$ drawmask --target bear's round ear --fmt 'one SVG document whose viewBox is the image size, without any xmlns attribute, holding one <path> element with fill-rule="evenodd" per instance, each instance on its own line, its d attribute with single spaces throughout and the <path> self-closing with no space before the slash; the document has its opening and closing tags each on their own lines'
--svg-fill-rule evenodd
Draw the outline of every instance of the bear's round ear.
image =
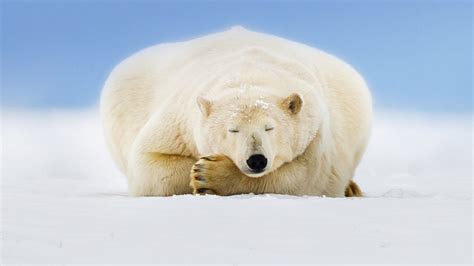
<svg viewBox="0 0 474 266">
<path fill-rule="evenodd" d="M 294 115 L 298 114 L 300 111 L 303 105 L 303 100 L 301 95 L 297 93 L 292 93 L 291 95 L 284 99 L 281 103 L 282 108 L 287 111 Z"/>
<path fill-rule="evenodd" d="M 212 106 L 212 102 L 211 101 L 207 99 L 202 96 L 198 96 L 197 99 L 197 103 L 201 112 L 205 118 L 206 117 L 209 116 L 209 115 L 211 111 Z"/>
</svg>

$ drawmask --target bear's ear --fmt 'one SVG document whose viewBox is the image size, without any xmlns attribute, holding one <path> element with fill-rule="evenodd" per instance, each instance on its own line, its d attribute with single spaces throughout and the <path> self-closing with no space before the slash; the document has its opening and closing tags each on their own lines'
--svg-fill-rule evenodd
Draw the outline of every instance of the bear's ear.
<svg viewBox="0 0 474 266">
<path fill-rule="evenodd" d="M 297 93 L 292 93 L 291 95 L 284 99 L 281 103 L 281 105 L 283 109 L 288 111 L 292 114 L 295 115 L 299 113 L 303 105 L 303 100 L 301 95 Z"/>
<path fill-rule="evenodd" d="M 209 115 L 211 111 L 212 106 L 212 102 L 209 100 L 201 96 L 198 96 L 197 99 L 197 103 L 200 109 L 200 110 L 204 117 L 210 116 Z"/>
</svg>

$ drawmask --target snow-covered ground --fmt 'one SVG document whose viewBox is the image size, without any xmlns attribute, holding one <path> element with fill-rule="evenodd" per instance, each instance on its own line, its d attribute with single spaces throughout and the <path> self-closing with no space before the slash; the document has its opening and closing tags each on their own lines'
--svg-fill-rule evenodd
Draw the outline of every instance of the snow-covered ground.
<svg viewBox="0 0 474 266">
<path fill-rule="evenodd" d="M 160 262 L 205 263 L 248 263 L 252 262 L 287 263 L 472 263 L 472 127 L 471 116 L 440 116 L 409 113 L 379 112 L 375 122 L 371 144 L 357 173 L 356 180 L 367 194 L 366 198 L 342 198 L 298 197 L 278 195 L 218 197 L 214 196 L 178 196 L 166 198 L 132 198 L 127 196 L 125 178 L 116 170 L 105 149 L 96 111 L 18 112 L 7 111 L 2 114 L 2 208 L 1 217 L 2 263 L 127 263 L 131 264 Z"/>
</svg>

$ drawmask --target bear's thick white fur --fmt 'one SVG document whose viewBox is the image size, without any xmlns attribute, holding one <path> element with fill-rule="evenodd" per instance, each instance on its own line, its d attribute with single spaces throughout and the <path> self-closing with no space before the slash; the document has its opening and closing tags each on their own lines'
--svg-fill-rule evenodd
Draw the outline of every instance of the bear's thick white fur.
<svg viewBox="0 0 474 266">
<path fill-rule="evenodd" d="M 254 184 L 247 189 L 243 187 L 223 194 L 248 193 L 281 193 L 297 195 L 312 195 L 343 196 L 366 147 L 370 133 L 372 110 L 371 95 L 362 77 L 347 64 L 333 56 L 308 46 L 266 34 L 253 32 L 240 27 L 184 42 L 157 45 L 138 52 L 122 62 L 114 69 L 106 82 L 101 99 L 101 113 L 107 143 L 113 158 L 122 172 L 128 177 L 130 193 L 135 196 L 152 195 L 161 196 L 190 193 L 190 170 L 201 155 L 224 154 L 240 169 L 246 158 L 256 150 L 267 153 L 271 167 L 262 175 L 242 175 Z M 301 100 L 301 109 L 295 115 L 287 108 L 292 108 L 291 99 Z M 240 133 L 229 133 L 230 127 L 239 127 Z M 268 127 L 275 128 L 268 132 Z"/>
</svg>

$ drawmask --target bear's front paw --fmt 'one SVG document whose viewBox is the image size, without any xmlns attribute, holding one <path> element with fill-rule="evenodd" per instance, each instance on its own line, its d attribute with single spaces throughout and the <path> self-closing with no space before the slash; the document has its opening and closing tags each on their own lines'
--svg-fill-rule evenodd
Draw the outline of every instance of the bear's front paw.
<svg viewBox="0 0 474 266">
<path fill-rule="evenodd" d="M 228 157 L 221 155 L 213 155 L 211 156 L 205 156 L 200 158 L 193 166 L 191 170 L 191 180 L 190 185 L 192 188 L 194 194 L 206 194 L 229 195 L 240 172 L 234 164 Z"/>
</svg>

